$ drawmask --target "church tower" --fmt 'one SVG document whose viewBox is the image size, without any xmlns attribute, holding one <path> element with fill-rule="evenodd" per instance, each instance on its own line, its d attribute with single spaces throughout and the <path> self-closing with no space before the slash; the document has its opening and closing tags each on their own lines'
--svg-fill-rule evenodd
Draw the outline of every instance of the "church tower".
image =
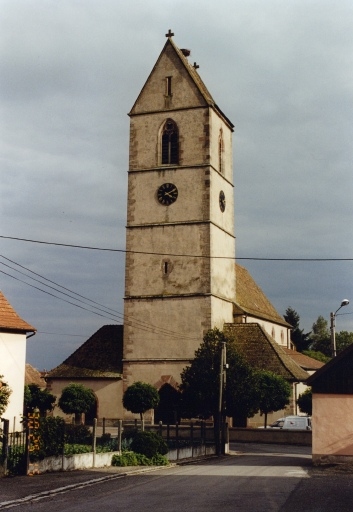
<svg viewBox="0 0 353 512">
<path fill-rule="evenodd" d="M 129 157 L 124 314 L 124 357 L 123 361 L 124 389 L 136 381 L 147 382 L 159 388 L 166 382 L 174 386 L 179 383 L 181 370 L 190 363 L 207 330 L 233 322 L 233 303 L 235 299 L 235 251 L 232 155 L 232 139 L 233 125 L 218 107 L 199 76 L 196 63 L 192 65 L 188 60 L 189 51 L 179 49 L 175 44 L 170 30 L 165 45 L 130 113 L 130 153 Z"/>
</svg>

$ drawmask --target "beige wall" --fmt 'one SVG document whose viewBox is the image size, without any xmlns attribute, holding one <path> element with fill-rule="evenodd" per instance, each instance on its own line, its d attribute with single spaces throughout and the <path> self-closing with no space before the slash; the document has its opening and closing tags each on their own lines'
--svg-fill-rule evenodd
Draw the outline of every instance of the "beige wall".
<svg viewBox="0 0 353 512">
<path fill-rule="evenodd" d="M 172 76 L 172 96 L 167 103 L 170 108 L 191 107 L 205 102 L 196 86 L 191 82 L 190 77 L 185 67 L 181 62 L 179 57 L 171 47 L 167 47 L 165 51 L 161 54 L 137 100 L 133 109 L 136 112 L 141 113 L 165 109 L 167 105 L 165 100 L 166 90 L 166 76 Z"/>
<path fill-rule="evenodd" d="M 278 344 L 287 348 L 290 348 L 290 329 L 284 326 L 277 324 L 273 322 L 260 319 L 256 317 L 250 315 L 246 317 L 246 323 L 256 323 L 260 324 L 265 331 L 271 336 L 272 336 L 277 343 Z"/>
<path fill-rule="evenodd" d="M 348 456 L 353 462 L 353 395 L 347 395 L 325 394 L 313 393 L 313 411 L 312 420 L 313 442 L 312 454 L 314 462 L 335 461 L 344 459 Z"/>
<path fill-rule="evenodd" d="M 122 393 L 122 380 L 112 379 L 95 379 L 89 380 L 82 379 L 74 381 L 85 386 L 93 391 L 97 399 L 98 404 L 97 413 L 99 419 L 106 418 L 123 418 Z M 73 382 L 73 379 L 68 380 L 62 379 L 53 380 L 47 382 L 47 387 L 48 391 L 56 396 L 58 401 L 62 393 L 62 390 L 68 385 Z M 71 416 L 65 415 L 56 404 L 52 415 L 63 417 L 67 420 L 70 421 Z"/>
</svg>

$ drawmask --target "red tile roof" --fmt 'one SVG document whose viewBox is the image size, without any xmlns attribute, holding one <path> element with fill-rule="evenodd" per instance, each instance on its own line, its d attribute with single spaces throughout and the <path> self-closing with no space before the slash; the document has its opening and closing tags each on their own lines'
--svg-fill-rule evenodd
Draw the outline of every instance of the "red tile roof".
<svg viewBox="0 0 353 512">
<path fill-rule="evenodd" d="M 36 329 L 21 318 L 16 312 L 7 300 L 0 290 L 0 330 L 11 331 L 29 332 L 36 331 Z"/>
<path fill-rule="evenodd" d="M 236 316 L 245 314 L 269 321 L 289 328 L 291 327 L 277 311 L 246 269 L 236 263 L 236 296 L 234 312 Z"/>
<path fill-rule="evenodd" d="M 250 365 L 257 369 L 271 371 L 291 382 L 304 382 L 308 379 L 309 375 L 293 358 L 289 356 L 282 346 L 281 346 L 257 323 L 248 323 L 246 324 L 224 324 L 224 330 L 228 336 L 234 340 L 236 347 L 242 354 Z"/>
<path fill-rule="evenodd" d="M 301 367 L 306 370 L 317 370 L 324 366 L 325 363 L 322 362 L 310 357 L 295 350 L 293 350 L 283 347 L 283 350 Z"/>
<path fill-rule="evenodd" d="M 123 325 L 105 325 L 95 333 L 82 345 L 61 364 L 47 373 L 46 378 L 51 379 L 108 378 L 122 378 L 123 336 Z"/>
</svg>

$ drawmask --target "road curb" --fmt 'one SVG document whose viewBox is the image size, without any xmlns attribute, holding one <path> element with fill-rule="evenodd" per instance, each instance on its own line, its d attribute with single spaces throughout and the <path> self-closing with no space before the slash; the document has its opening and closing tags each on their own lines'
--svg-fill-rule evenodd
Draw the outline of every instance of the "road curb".
<svg viewBox="0 0 353 512">
<path fill-rule="evenodd" d="M 60 494 L 66 493 L 76 489 L 87 487 L 108 481 L 127 477 L 127 476 L 150 472 L 168 468 L 175 466 L 175 464 L 171 464 L 167 466 L 140 467 L 129 471 L 120 472 L 103 476 L 98 478 L 93 478 L 93 479 L 75 483 L 49 490 L 37 492 L 21 498 L 0 502 L 0 510 L 12 507 L 18 505 L 31 502 L 36 501 Z M 40 476 L 35 476 L 32 478 L 39 478 Z"/>
</svg>

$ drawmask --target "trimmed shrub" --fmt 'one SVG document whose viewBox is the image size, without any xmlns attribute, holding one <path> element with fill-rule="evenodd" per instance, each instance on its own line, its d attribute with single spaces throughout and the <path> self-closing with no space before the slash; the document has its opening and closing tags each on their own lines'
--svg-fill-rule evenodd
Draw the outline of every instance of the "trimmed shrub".
<svg viewBox="0 0 353 512">
<path fill-rule="evenodd" d="M 131 446 L 131 450 L 135 452 L 147 456 L 145 457 L 151 458 L 159 454 L 164 455 L 168 453 L 168 447 L 166 443 L 163 439 L 158 433 L 146 431 L 142 431 L 135 434 L 132 441 Z"/>
<path fill-rule="evenodd" d="M 85 444 L 87 445 L 92 444 L 93 437 L 88 427 L 84 425 L 79 425 L 67 424 L 65 428 L 65 442 L 69 444 Z"/>
</svg>

